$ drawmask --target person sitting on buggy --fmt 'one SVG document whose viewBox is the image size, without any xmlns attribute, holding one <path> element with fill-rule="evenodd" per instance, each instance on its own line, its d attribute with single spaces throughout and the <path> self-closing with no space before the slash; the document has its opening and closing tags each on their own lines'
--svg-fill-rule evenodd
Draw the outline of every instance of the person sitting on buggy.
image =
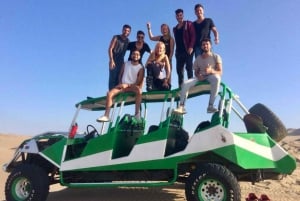
<svg viewBox="0 0 300 201">
<path fill-rule="evenodd" d="M 106 107 L 105 114 L 96 120 L 99 122 L 106 122 L 110 121 L 109 117 L 110 111 L 110 109 L 113 103 L 113 98 L 120 93 L 125 92 L 134 92 L 136 97 L 135 98 L 135 116 L 136 118 L 140 118 L 140 107 L 142 99 L 142 90 L 144 75 L 144 68 L 140 62 L 139 63 L 140 57 L 140 53 L 138 50 L 134 50 L 136 51 L 133 51 L 131 56 L 131 60 L 124 63 L 121 70 L 119 80 L 120 80 L 120 84 L 119 84 L 115 87 L 109 91 L 107 92 L 106 101 Z"/>
<path fill-rule="evenodd" d="M 158 42 L 155 47 L 155 49 L 150 55 L 146 63 L 147 76 L 146 79 L 146 89 L 148 92 L 151 91 L 166 91 L 171 89 L 171 85 L 170 81 L 171 75 L 171 70 L 169 61 L 168 57 L 165 52 L 165 44 L 162 42 Z"/>
</svg>

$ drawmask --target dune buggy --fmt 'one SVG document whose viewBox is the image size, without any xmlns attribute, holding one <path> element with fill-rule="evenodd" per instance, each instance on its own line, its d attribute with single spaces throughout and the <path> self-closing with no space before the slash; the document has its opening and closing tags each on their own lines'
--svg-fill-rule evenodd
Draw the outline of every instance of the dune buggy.
<svg viewBox="0 0 300 201">
<path fill-rule="evenodd" d="M 184 119 L 190 114 L 180 115 L 173 112 L 179 97 L 179 89 L 164 92 L 156 91 L 143 93 L 142 110 L 142 118 L 138 119 L 124 112 L 126 107 L 134 104 L 134 95 L 130 93 L 121 94 L 115 97 L 111 117 L 112 121 L 100 124 L 94 121 L 96 127 L 91 124 L 86 125 L 86 132 L 77 132 L 80 111 L 96 111 L 98 116 L 100 111 L 105 109 L 105 97 L 93 98 L 88 98 L 76 104 L 76 111 L 68 132 L 47 132 L 24 141 L 17 149 L 11 161 L 3 166 L 4 171 L 10 172 L 5 187 L 5 193 L 7 201 L 18 200 L 46 200 L 49 192 L 49 186 L 57 183 L 69 187 L 118 187 L 122 186 L 137 187 L 148 187 L 170 185 L 179 182 L 185 183 L 186 200 L 191 201 L 210 200 L 235 201 L 242 200 L 238 181 L 248 181 L 254 183 L 266 179 L 278 179 L 280 175 L 291 174 L 296 167 L 296 161 L 277 142 L 286 136 L 286 130 L 283 124 L 273 112 L 262 104 L 256 104 L 248 110 L 228 86 L 223 83 L 219 95 L 219 112 L 214 113 L 209 121 L 199 121 L 195 126 L 194 132 L 186 132 Z M 210 85 L 206 82 L 200 82 L 190 89 L 189 99 L 210 93 Z M 232 114 L 236 114 L 247 131 L 241 132 L 231 132 L 228 128 Z M 153 111 L 158 124 L 147 125 L 151 103 L 156 103 L 161 107 L 161 112 Z"/>
</svg>

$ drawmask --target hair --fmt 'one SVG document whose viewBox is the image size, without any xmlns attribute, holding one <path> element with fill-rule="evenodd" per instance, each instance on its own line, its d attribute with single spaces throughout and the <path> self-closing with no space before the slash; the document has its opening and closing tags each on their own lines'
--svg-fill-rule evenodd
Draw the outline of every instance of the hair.
<svg viewBox="0 0 300 201">
<path fill-rule="evenodd" d="M 201 44 L 204 42 L 209 42 L 211 45 L 211 40 L 209 38 L 205 38 L 201 40 Z"/>
<path fill-rule="evenodd" d="M 202 4 L 201 4 L 197 4 L 194 6 L 194 10 L 198 9 L 200 6 L 203 10 L 204 8 Z"/>
<path fill-rule="evenodd" d="M 145 35 L 145 33 L 143 31 L 139 30 L 138 32 L 137 30 L 137 35 Z"/>
<path fill-rule="evenodd" d="M 183 9 L 177 9 L 175 12 L 176 15 L 180 13 L 183 13 L 184 12 Z"/>
<path fill-rule="evenodd" d="M 123 29 L 129 28 L 131 31 L 131 26 L 127 24 L 124 24 L 123 27 Z"/>
<path fill-rule="evenodd" d="M 164 49 L 165 51 L 166 49 L 165 44 L 163 42 L 159 41 L 160 42 L 157 42 L 156 46 L 155 44 L 154 55 L 157 56 L 156 54 L 157 52 L 156 51 L 158 50 L 158 46 L 162 46 Z M 165 55 L 165 52 L 164 53 Z"/>
<path fill-rule="evenodd" d="M 140 55 L 140 51 L 136 48 L 135 47 L 132 51 L 132 53 L 135 52 L 139 52 Z"/>
<path fill-rule="evenodd" d="M 171 37 L 171 32 L 169 26 L 167 24 L 163 23 L 162 25 L 161 23 L 161 30 L 165 25 L 167 27 L 168 31 L 168 37 Z"/>
</svg>

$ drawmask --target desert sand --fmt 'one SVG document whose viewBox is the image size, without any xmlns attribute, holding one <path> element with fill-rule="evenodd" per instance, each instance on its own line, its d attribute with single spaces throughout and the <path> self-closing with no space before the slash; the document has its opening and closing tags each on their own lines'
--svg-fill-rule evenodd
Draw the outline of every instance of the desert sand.
<svg viewBox="0 0 300 201">
<path fill-rule="evenodd" d="M 178 184 L 166 187 L 144 188 L 78 188 L 72 189 L 63 187 L 57 184 L 50 187 L 50 192 L 47 200 L 50 201 L 124 201 L 154 201 L 185 201 L 184 184 Z M 289 135 L 280 142 L 284 149 L 296 158 L 297 162 L 297 168 L 292 175 L 288 175 L 281 180 L 266 180 L 253 185 L 247 182 L 240 182 L 241 187 L 242 199 L 243 200 L 252 192 L 259 196 L 262 194 L 266 194 L 273 201 L 296 201 L 300 200 L 300 129 L 289 129 Z M 0 134 L 0 164 L 1 166 L 12 158 L 15 148 L 25 139 L 29 136 L 16 135 Z M 4 189 L 6 180 L 8 174 L 2 170 L 0 172 L 0 201 L 4 201 L 5 199 Z"/>
</svg>

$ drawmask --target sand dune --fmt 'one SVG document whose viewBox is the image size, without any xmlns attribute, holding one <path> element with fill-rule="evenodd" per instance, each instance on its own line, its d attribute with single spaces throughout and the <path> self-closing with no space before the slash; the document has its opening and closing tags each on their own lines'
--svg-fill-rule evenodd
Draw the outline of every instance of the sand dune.
<svg viewBox="0 0 300 201">
<path fill-rule="evenodd" d="M 78 188 L 72 189 L 63 187 L 58 184 L 51 186 L 48 201 L 97 201 L 148 201 L 185 201 L 184 186 L 183 184 L 178 184 L 166 187 L 144 188 Z M 266 194 L 270 197 L 272 201 L 294 201 L 299 200 L 300 196 L 300 129 L 289 129 L 289 135 L 280 142 L 283 148 L 285 149 L 297 159 L 297 168 L 292 174 L 285 177 L 281 180 L 268 180 L 257 183 L 253 185 L 247 182 L 241 182 L 242 200 L 245 200 L 249 193 L 252 192 L 258 195 L 262 194 Z M 10 160 L 13 154 L 14 150 L 24 139 L 29 138 L 26 136 L 0 134 L 0 164 L 1 166 Z M 6 179 L 8 174 L 0 170 L 0 201 L 5 201 L 4 188 Z"/>
</svg>

